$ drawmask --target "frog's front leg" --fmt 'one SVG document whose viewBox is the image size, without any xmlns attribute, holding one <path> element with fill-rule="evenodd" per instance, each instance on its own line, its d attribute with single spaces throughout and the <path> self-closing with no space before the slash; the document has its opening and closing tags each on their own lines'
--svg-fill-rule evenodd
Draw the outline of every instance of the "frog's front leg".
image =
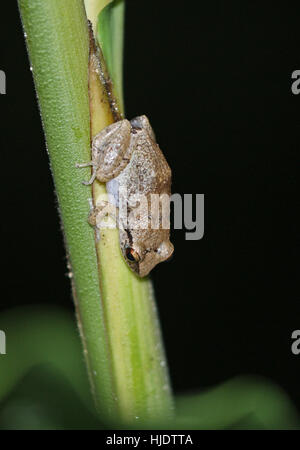
<svg viewBox="0 0 300 450">
<path fill-rule="evenodd" d="M 117 222 L 118 218 L 118 211 L 115 205 L 106 200 L 101 200 L 93 209 L 92 207 L 88 220 L 89 224 L 95 228 L 98 237 L 99 237 L 98 233 L 101 228 L 109 227 L 110 228 L 114 227 Z M 113 218 L 114 225 L 112 226 L 103 223 L 103 220 L 108 217 Z"/>
<path fill-rule="evenodd" d="M 133 144 L 134 136 L 131 132 L 131 124 L 126 118 L 107 127 L 94 137 L 92 144 L 92 161 L 84 164 L 77 164 L 76 167 L 83 167 L 92 166 L 92 174 L 91 179 L 83 184 L 92 184 L 96 178 L 101 182 L 106 182 L 118 176 L 122 170 L 126 167 L 130 160 L 134 146 Z"/>
</svg>

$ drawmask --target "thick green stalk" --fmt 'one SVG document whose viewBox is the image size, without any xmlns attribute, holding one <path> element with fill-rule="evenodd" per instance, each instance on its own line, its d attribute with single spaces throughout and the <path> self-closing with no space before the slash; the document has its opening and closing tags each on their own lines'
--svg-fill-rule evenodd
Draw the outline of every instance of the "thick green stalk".
<svg viewBox="0 0 300 450">
<path fill-rule="evenodd" d="M 108 107 L 106 92 L 96 75 L 96 69 L 88 58 L 89 52 L 89 36 L 83 0 L 19 0 L 21 13 L 40 106 L 70 264 L 76 310 L 93 392 L 100 412 L 106 417 L 129 422 L 139 419 L 143 421 L 170 417 L 172 409 L 172 400 L 152 288 L 149 279 L 141 280 L 129 270 L 120 253 L 117 230 L 101 229 L 101 241 L 96 243 L 94 232 L 87 222 L 90 197 L 96 202 L 99 194 L 105 191 L 105 187 L 98 182 L 94 183 L 93 189 L 82 185 L 81 180 L 89 178 L 89 169 L 75 169 L 76 163 L 90 160 L 90 129 L 92 137 L 113 120 L 112 112 Z M 108 2 L 104 0 L 85 0 L 88 16 L 93 24 L 97 23 L 97 15 Z M 121 19 L 118 13 L 113 21 Z M 120 95 L 121 89 L 119 85 L 116 91 Z M 118 99 L 118 104 L 122 106 L 122 99 Z M 112 47 L 122 48 L 119 44 Z M 88 80 L 88 65 L 90 71 Z"/>
<path fill-rule="evenodd" d="M 89 176 L 89 169 L 79 171 L 74 165 L 90 159 L 90 128 L 88 86 L 88 71 L 89 39 L 84 6 L 82 0 L 18 0 L 22 19 L 42 117 L 64 234 L 73 280 L 74 294 L 91 384 L 97 402 L 108 415 L 113 414 L 115 405 L 111 365 L 103 316 L 103 311 L 99 289 L 99 280 L 94 235 L 93 231 L 87 222 L 89 211 L 89 200 L 92 196 L 91 189 L 82 185 L 82 179 Z"/>
<path fill-rule="evenodd" d="M 99 272 L 101 289 L 112 360 L 114 378 L 119 409 L 121 416 L 124 420 L 142 420 L 172 417 L 172 401 L 165 357 L 163 349 L 152 286 L 149 279 L 141 279 L 130 271 L 121 254 L 119 246 L 118 230 L 102 229 L 101 238 L 97 246 L 99 261 Z M 122 78 L 120 56 L 123 34 L 120 28 L 124 11 L 123 1 L 118 0 L 110 3 L 105 0 L 85 0 L 89 19 L 94 25 L 95 30 L 96 18 L 99 14 L 97 34 L 104 55 L 107 68 L 112 72 L 114 80 L 117 84 L 111 93 L 119 95 L 122 91 Z M 105 100 L 100 102 L 103 90 L 95 78 L 91 69 L 90 84 L 91 128 L 93 136 L 114 119 L 107 112 Z M 105 186 L 95 181 L 93 191 L 94 204 L 105 191 Z M 116 97 L 116 103 L 119 107 L 124 104 L 122 98 Z M 100 9 L 94 7 L 97 3 Z M 124 114 L 121 108 L 120 115 Z M 94 13 L 89 15 L 89 10 Z"/>
</svg>

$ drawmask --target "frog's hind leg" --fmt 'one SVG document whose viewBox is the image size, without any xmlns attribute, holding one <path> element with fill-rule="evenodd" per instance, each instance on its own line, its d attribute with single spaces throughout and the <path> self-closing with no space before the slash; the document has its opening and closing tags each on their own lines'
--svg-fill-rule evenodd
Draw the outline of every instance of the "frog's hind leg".
<svg viewBox="0 0 300 450">
<path fill-rule="evenodd" d="M 131 125 L 128 120 L 124 119 L 106 127 L 94 137 L 92 144 L 92 161 L 81 164 L 76 164 L 77 168 L 87 167 L 92 166 L 92 175 L 89 181 L 83 181 L 83 185 L 90 185 L 97 179 L 101 182 L 106 182 L 118 176 L 122 170 L 126 167 L 130 160 L 133 148 L 131 129 Z"/>
<path fill-rule="evenodd" d="M 134 145 L 130 122 L 126 118 L 113 124 L 105 128 L 93 139 L 92 150 L 92 161 L 97 163 L 96 172 L 96 178 L 101 182 L 107 182 L 112 179 L 117 177 L 125 167 L 126 167 L 130 160 Z"/>
<path fill-rule="evenodd" d="M 97 164 L 95 164 L 92 160 L 91 162 L 79 164 L 76 164 L 75 167 L 78 168 L 92 167 L 92 175 L 89 181 L 82 181 L 82 184 L 87 185 L 91 185 L 94 181 L 96 179 L 97 169 Z"/>
</svg>

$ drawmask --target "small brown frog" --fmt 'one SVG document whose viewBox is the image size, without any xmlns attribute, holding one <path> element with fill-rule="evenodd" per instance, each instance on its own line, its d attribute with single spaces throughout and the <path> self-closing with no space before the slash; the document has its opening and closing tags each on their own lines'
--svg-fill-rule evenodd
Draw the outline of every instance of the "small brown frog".
<svg viewBox="0 0 300 450">
<path fill-rule="evenodd" d="M 173 246 L 169 239 L 169 209 L 171 181 L 171 171 L 155 139 L 154 133 L 147 117 L 143 115 L 129 121 L 125 119 L 112 124 L 104 129 L 93 139 L 92 148 L 92 161 L 87 164 L 78 164 L 77 167 L 92 166 L 92 178 L 83 184 L 92 184 L 95 179 L 106 183 L 107 192 L 113 200 L 118 214 L 118 220 L 120 247 L 125 260 L 130 268 L 141 277 L 147 276 L 154 266 L 160 262 L 167 260 L 173 253 Z M 167 199 L 167 207 L 156 209 L 156 217 L 153 217 L 151 202 L 155 195 L 159 198 Z M 102 215 L 103 206 L 95 206 L 90 215 L 89 222 L 94 226 L 100 225 L 98 218 Z M 151 225 L 151 218 L 158 224 L 155 228 Z M 126 206 L 121 208 L 121 203 Z"/>
</svg>

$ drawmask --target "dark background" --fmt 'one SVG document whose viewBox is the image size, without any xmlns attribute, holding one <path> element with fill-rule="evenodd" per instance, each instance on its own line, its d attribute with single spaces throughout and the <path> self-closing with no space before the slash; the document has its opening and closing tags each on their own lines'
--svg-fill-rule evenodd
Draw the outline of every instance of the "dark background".
<svg viewBox="0 0 300 450">
<path fill-rule="evenodd" d="M 128 118 L 145 113 L 150 118 L 160 144 L 173 170 L 173 193 L 205 193 L 205 237 L 199 241 L 185 241 L 185 230 L 172 232 L 175 251 L 173 260 L 156 268 L 153 277 L 173 385 L 176 391 L 192 390 L 210 386 L 240 374 L 253 374 L 265 376 L 283 386 L 300 410 L 299 357 L 291 353 L 291 332 L 300 328 L 300 306 L 297 292 L 296 263 L 299 249 L 296 242 L 298 197 L 296 182 L 296 158 L 300 144 L 300 96 L 291 94 L 291 73 L 300 67 L 299 25 L 300 9 L 284 2 L 230 1 L 189 2 L 128 0 L 126 19 L 125 78 L 125 99 Z M 1 6 L 0 31 L 0 68 L 7 74 L 7 94 L 0 97 L 1 125 L 0 144 L 1 148 L 2 214 L 1 228 L 2 256 L 1 309 L 21 304 L 58 304 L 73 311 L 62 240 L 44 140 L 16 2 L 8 1 Z"/>
</svg>

